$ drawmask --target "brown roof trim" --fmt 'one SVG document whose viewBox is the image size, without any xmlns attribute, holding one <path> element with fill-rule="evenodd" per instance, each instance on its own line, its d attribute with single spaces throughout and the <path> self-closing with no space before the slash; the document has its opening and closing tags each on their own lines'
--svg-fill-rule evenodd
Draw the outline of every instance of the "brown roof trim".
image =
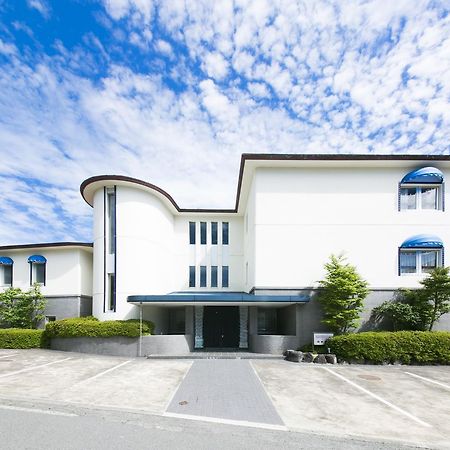
<svg viewBox="0 0 450 450">
<path fill-rule="evenodd" d="M 100 181 L 123 181 L 132 183 L 147 187 L 165 196 L 178 212 L 185 213 L 237 213 L 239 205 L 243 175 L 246 161 L 260 161 L 264 160 L 271 161 L 300 161 L 298 160 L 327 161 L 388 161 L 450 161 L 450 156 L 442 155 L 388 155 L 366 154 L 279 154 L 257 153 L 245 153 L 241 155 L 241 159 L 237 189 L 235 205 L 235 209 L 190 209 L 180 208 L 171 195 L 157 186 L 139 179 L 120 175 L 103 175 L 90 177 L 83 182 L 80 187 L 80 192 L 84 200 L 91 206 L 87 201 L 84 195 L 85 188 L 90 184 Z"/>
<path fill-rule="evenodd" d="M 93 248 L 93 243 L 73 242 L 56 242 L 54 243 L 48 243 L 26 244 L 12 245 L 0 246 L 0 250 L 9 250 L 20 249 L 35 248 L 58 247 L 67 247 L 71 246 L 80 247 L 86 247 Z"/>
<path fill-rule="evenodd" d="M 444 155 L 390 155 L 368 154 L 286 154 L 248 153 L 243 153 L 241 160 L 241 165 L 243 160 L 320 160 L 343 161 L 349 161 L 354 160 L 358 161 L 365 160 L 371 161 L 396 160 L 413 160 L 450 161 L 450 156 Z"/>
<path fill-rule="evenodd" d="M 86 199 L 84 195 L 84 191 L 88 185 L 96 182 L 103 181 L 121 181 L 128 182 L 143 186 L 153 190 L 165 196 L 178 212 L 187 213 L 232 213 L 237 212 L 233 209 L 188 209 L 180 208 L 171 195 L 159 187 L 151 183 L 146 182 L 142 180 L 126 176 L 118 175 L 101 175 L 99 176 L 95 176 L 87 179 L 81 184 L 80 188 L 80 192 L 84 200 L 89 204 Z"/>
</svg>

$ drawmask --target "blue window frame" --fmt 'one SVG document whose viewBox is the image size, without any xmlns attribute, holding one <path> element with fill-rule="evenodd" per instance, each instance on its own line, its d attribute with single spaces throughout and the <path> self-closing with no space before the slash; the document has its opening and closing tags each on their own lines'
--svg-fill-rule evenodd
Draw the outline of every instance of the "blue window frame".
<svg viewBox="0 0 450 450">
<path fill-rule="evenodd" d="M 200 222 L 200 237 L 201 243 L 202 245 L 206 245 L 207 239 L 207 226 L 206 222 Z"/>
<path fill-rule="evenodd" d="M 13 261 L 10 257 L 0 256 L 0 286 L 7 286 L 11 287 L 12 286 L 13 272 Z"/>
<path fill-rule="evenodd" d="M 195 244 L 196 242 L 196 223 L 194 222 L 189 222 L 189 243 L 191 244 Z"/>
<path fill-rule="evenodd" d="M 216 266 L 211 266 L 211 287 L 218 287 L 218 267 Z"/>
<path fill-rule="evenodd" d="M 211 222 L 211 244 L 213 245 L 217 245 L 218 243 L 218 223 L 216 222 Z"/>
<path fill-rule="evenodd" d="M 227 222 L 223 222 L 222 225 L 222 245 L 228 245 L 229 243 L 229 223 Z"/>
<path fill-rule="evenodd" d="M 45 257 L 41 255 L 33 255 L 28 258 L 28 262 L 30 265 L 30 285 L 37 283 L 41 284 L 45 286 L 46 282 L 46 263 L 47 261 Z"/>
<path fill-rule="evenodd" d="M 196 270 L 195 266 L 189 266 L 189 287 L 195 287 Z"/>
<path fill-rule="evenodd" d="M 206 266 L 200 266 L 200 287 L 206 287 L 207 285 L 207 270 Z"/>
<path fill-rule="evenodd" d="M 229 267 L 227 266 L 222 266 L 222 287 L 227 288 L 229 287 Z"/>
</svg>

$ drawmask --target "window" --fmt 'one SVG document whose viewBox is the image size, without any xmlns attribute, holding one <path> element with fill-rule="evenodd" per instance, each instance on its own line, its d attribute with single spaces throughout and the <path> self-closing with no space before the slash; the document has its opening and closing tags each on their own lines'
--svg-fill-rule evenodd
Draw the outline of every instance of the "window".
<svg viewBox="0 0 450 450">
<path fill-rule="evenodd" d="M 191 244 L 195 244 L 196 242 L 196 223 L 194 222 L 189 222 L 189 243 Z"/>
<path fill-rule="evenodd" d="M 108 235 L 108 246 L 109 254 L 115 254 L 116 240 L 116 191 L 115 187 L 113 188 L 106 188 L 107 211 Z"/>
<path fill-rule="evenodd" d="M 216 222 L 211 222 L 211 241 L 212 245 L 217 245 L 218 241 L 218 223 Z"/>
<path fill-rule="evenodd" d="M 421 209 L 428 210 L 444 210 L 444 195 L 443 191 L 444 187 L 443 183 L 444 181 L 443 173 L 438 169 L 433 167 L 424 167 L 413 171 L 404 176 L 400 183 L 399 190 L 399 210 Z"/>
<path fill-rule="evenodd" d="M 443 242 L 439 237 L 432 235 L 423 234 L 419 235 L 413 236 L 403 242 L 399 249 L 399 275 L 416 274 L 425 274 L 430 272 L 437 267 L 443 266 L 444 264 Z"/>
<path fill-rule="evenodd" d="M 228 288 L 229 286 L 229 267 L 227 266 L 223 266 L 222 269 L 222 287 Z"/>
<path fill-rule="evenodd" d="M 169 334 L 185 334 L 185 311 L 184 307 L 179 307 L 177 308 L 169 308 Z"/>
<path fill-rule="evenodd" d="M 7 257 L 0 257 L 0 286 L 7 286 L 11 287 L 12 285 L 13 265 L 13 261 L 11 258 Z"/>
<path fill-rule="evenodd" d="M 33 255 L 28 258 L 28 262 L 30 265 L 30 285 L 37 283 L 41 284 L 45 286 L 46 282 L 46 262 L 47 262 L 46 258 L 41 255 Z"/>
<path fill-rule="evenodd" d="M 218 287 L 218 267 L 216 266 L 211 266 L 211 287 Z"/>
<path fill-rule="evenodd" d="M 200 237 L 201 243 L 202 245 L 206 245 L 207 237 L 207 233 L 206 222 L 200 222 Z"/>
<path fill-rule="evenodd" d="M 273 308 L 264 308 L 258 307 L 258 334 L 266 335 L 271 334 L 277 334 L 277 320 L 278 318 L 277 309 Z"/>
<path fill-rule="evenodd" d="M 200 287 L 206 287 L 207 283 L 207 270 L 206 266 L 200 266 Z"/>
<path fill-rule="evenodd" d="M 189 287 L 195 287 L 195 283 L 196 273 L 195 266 L 190 266 L 189 269 Z"/>
<path fill-rule="evenodd" d="M 224 245 L 228 245 L 229 243 L 229 223 L 227 222 L 223 222 L 222 225 L 222 244 Z"/>
<path fill-rule="evenodd" d="M 441 254 L 441 250 L 437 249 L 423 250 L 400 250 L 400 274 L 423 274 L 431 272 L 435 268 L 440 266 Z"/>
<path fill-rule="evenodd" d="M 115 311 L 116 305 L 115 306 L 116 295 L 116 291 L 115 274 L 108 274 L 108 307 L 109 311 Z"/>
<path fill-rule="evenodd" d="M 441 187 L 439 186 L 418 186 L 416 187 L 401 187 L 400 192 L 400 210 L 420 209 L 437 210 L 441 210 L 441 193 L 440 195 Z"/>
</svg>

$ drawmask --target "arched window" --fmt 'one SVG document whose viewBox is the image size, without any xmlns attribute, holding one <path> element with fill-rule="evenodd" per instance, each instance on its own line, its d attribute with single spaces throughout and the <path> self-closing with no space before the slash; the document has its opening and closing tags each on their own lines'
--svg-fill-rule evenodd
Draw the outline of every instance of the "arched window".
<svg viewBox="0 0 450 450">
<path fill-rule="evenodd" d="M 46 265 L 47 261 L 45 257 L 41 255 L 33 255 L 28 258 L 28 262 L 30 265 L 30 285 L 33 285 L 35 283 L 43 284 L 45 287 L 46 281 Z"/>
<path fill-rule="evenodd" d="M 425 274 L 430 272 L 437 267 L 444 266 L 444 248 L 442 240 L 437 236 L 426 234 L 422 234 L 413 236 L 403 242 L 399 249 L 399 275 L 416 274 Z"/>
<path fill-rule="evenodd" d="M 9 257 L 4 256 L 0 256 L 0 286 L 12 287 L 13 273 L 13 260 Z"/>
<path fill-rule="evenodd" d="M 423 209 L 426 210 L 444 210 L 444 190 L 443 192 L 444 180 L 443 174 L 439 169 L 432 167 L 424 167 L 413 171 L 404 176 L 399 185 L 399 210 Z"/>
</svg>

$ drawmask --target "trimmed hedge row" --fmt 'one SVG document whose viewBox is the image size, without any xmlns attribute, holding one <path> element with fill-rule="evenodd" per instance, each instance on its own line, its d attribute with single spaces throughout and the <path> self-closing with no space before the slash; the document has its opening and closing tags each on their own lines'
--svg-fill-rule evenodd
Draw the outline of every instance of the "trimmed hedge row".
<svg viewBox="0 0 450 450">
<path fill-rule="evenodd" d="M 95 318 L 91 317 L 84 317 L 82 318 L 76 318 L 64 319 L 48 323 L 45 330 L 45 334 L 48 339 L 54 338 L 83 337 L 111 337 L 115 336 L 136 337 L 140 337 L 140 325 L 139 320 L 133 319 L 124 321 L 120 320 L 112 321 L 104 321 L 102 322 Z M 142 333 L 145 335 L 153 334 L 154 328 L 154 324 L 149 321 L 143 321 L 142 326 Z"/>
<path fill-rule="evenodd" d="M 10 329 L 0 329 L 0 348 L 9 349 L 19 349 L 40 348 L 44 348 L 48 345 L 44 335 L 44 330 L 8 328 Z"/>
<path fill-rule="evenodd" d="M 378 364 L 400 362 L 406 364 L 416 363 L 429 364 L 450 364 L 450 332 L 397 331 L 399 332 L 366 332 L 336 336 L 328 339 L 327 346 L 337 355 L 338 359 L 349 362 L 353 361 L 374 363 Z"/>
</svg>

